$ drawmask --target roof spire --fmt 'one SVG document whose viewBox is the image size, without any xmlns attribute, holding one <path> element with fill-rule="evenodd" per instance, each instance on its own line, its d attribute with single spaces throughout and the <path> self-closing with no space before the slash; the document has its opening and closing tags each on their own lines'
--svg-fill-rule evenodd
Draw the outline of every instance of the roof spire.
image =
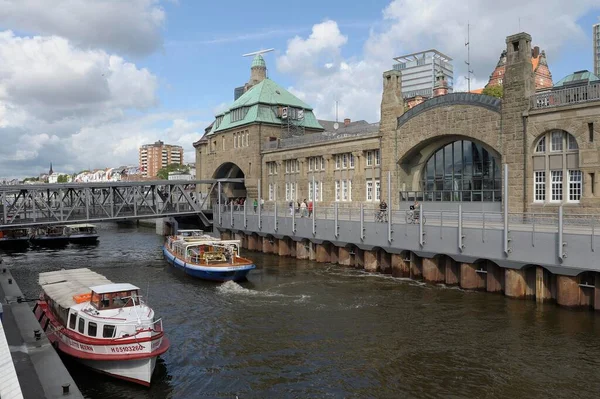
<svg viewBox="0 0 600 399">
<path fill-rule="evenodd" d="M 53 173 L 52 161 L 50 164 L 49 175 L 52 175 Z"/>
</svg>

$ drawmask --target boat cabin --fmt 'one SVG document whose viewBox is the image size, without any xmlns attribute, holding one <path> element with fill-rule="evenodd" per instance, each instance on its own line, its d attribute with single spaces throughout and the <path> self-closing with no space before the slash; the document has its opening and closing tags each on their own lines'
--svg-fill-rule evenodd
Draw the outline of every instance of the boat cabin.
<svg viewBox="0 0 600 399">
<path fill-rule="evenodd" d="M 185 230 L 178 230 L 177 235 L 181 236 L 182 237 L 200 237 L 204 235 L 204 231 L 203 230 L 195 229 L 191 229 Z"/>
<path fill-rule="evenodd" d="M 139 288 L 131 284 L 125 283 L 121 283 L 117 284 L 108 284 L 91 287 L 91 293 L 90 304 L 98 310 L 102 310 L 115 309 L 134 306 L 139 303 L 138 296 Z"/>
<path fill-rule="evenodd" d="M 11 239 L 21 238 L 28 237 L 28 230 L 26 229 L 9 229 L 5 230 L 0 230 L 0 238 Z"/>
<path fill-rule="evenodd" d="M 34 230 L 34 235 L 41 236 L 56 237 L 63 236 L 64 234 L 65 227 L 63 226 L 48 226 L 44 227 L 41 227 Z"/>
<path fill-rule="evenodd" d="M 171 250 L 174 255 L 187 262 L 200 265 L 219 264 L 234 264 L 238 261 L 240 240 L 220 240 L 211 238 L 210 240 L 194 241 L 177 240 L 171 243 Z"/>
<path fill-rule="evenodd" d="M 92 224 L 76 224 L 72 225 L 68 225 L 66 226 L 66 230 L 68 234 L 97 234 L 96 226 Z"/>
</svg>

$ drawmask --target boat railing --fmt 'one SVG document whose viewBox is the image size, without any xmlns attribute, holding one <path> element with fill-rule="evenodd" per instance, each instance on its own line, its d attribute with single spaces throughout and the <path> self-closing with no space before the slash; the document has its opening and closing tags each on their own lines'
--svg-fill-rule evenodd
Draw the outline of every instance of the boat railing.
<svg viewBox="0 0 600 399">
<path fill-rule="evenodd" d="M 156 332 L 154 333 L 164 332 L 163 328 L 162 317 L 150 323 L 120 323 L 116 325 L 121 328 L 126 327 L 132 327 L 132 329 L 136 331 L 134 336 L 145 332 Z M 129 334 L 126 334 L 119 337 L 116 337 L 115 340 L 128 339 L 133 336 Z"/>
</svg>

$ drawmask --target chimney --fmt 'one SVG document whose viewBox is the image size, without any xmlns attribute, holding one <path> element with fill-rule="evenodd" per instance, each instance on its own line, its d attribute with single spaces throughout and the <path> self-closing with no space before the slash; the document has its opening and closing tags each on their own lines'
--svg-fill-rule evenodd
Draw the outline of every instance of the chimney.
<svg viewBox="0 0 600 399">
<path fill-rule="evenodd" d="M 533 58 L 537 58 L 539 56 L 540 52 L 539 46 L 535 46 L 532 51 L 532 56 Z"/>
<path fill-rule="evenodd" d="M 351 123 L 351 119 L 349 118 L 345 118 L 344 121 L 344 127 L 346 127 Z"/>
</svg>

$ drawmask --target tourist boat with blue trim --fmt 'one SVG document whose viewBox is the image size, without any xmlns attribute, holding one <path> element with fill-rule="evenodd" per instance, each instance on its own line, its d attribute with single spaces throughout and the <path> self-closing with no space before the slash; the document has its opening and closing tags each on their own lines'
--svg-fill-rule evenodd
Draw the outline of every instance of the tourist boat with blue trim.
<svg viewBox="0 0 600 399">
<path fill-rule="evenodd" d="M 10 229 L 0 230 L 0 248 L 8 250 L 18 250 L 25 249 L 29 247 L 29 230 L 21 228 L 17 228 L 15 229 Z"/>
<path fill-rule="evenodd" d="M 39 273 L 39 281 L 42 291 L 33 311 L 53 346 L 58 350 L 96 371 L 149 387 L 157 358 L 168 350 L 170 344 L 163 329 L 162 319 L 156 319 L 154 311 L 142 299 L 137 286 L 126 283 L 114 283 L 103 276 L 85 268 Z"/>
<path fill-rule="evenodd" d="M 49 247 L 63 247 L 69 244 L 69 238 L 65 231 L 65 226 L 40 226 L 32 229 L 31 234 L 29 239 L 32 244 L 36 246 Z"/>
<path fill-rule="evenodd" d="M 221 282 L 246 280 L 248 272 L 256 267 L 252 261 L 240 256 L 240 240 L 224 240 L 203 234 L 203 230 L 179 230 L 176 235 L 168 237 L 163 248 L 164 257 L 175 267 L 182 270 L 189 275 L 202 279 Z"/>
<path fill-rule="evenodd" d="M 72 225 L 65 225 L 65 232 L 68 236 L 70 242 L 76 244 L 94 244 L 98 242 L 99 234 L 98 234 L 96 226 L 92 224 L 76 224 Z"/>
</svg>

